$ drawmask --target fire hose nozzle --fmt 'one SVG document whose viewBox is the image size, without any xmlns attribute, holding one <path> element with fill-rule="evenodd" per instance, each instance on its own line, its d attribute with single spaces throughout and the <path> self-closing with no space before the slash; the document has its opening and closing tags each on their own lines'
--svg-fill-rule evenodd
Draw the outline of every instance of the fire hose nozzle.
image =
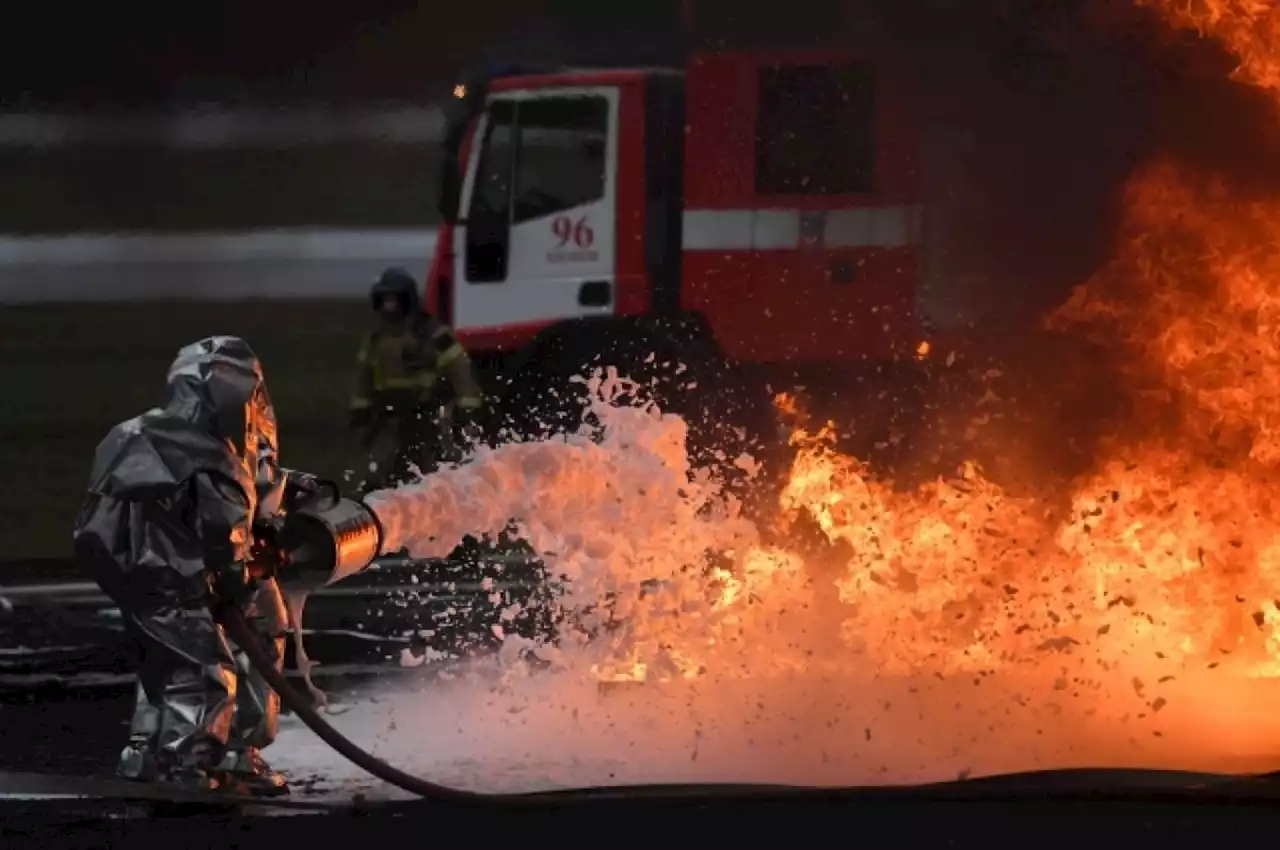
<svg viewBox="0 0 1280 850">
<path fill-rule="evenodd" d="M 312 500 L 284 515 L 271 529 L 268 547 L 273 553 L 270 560 L 278 567 L 277 578 L 291 589 L 308 593 L 365 570 L 380 554 L 383 532 L 375 513 L 361 501 L 336 495 L 332 500 Z"/>
</svg>

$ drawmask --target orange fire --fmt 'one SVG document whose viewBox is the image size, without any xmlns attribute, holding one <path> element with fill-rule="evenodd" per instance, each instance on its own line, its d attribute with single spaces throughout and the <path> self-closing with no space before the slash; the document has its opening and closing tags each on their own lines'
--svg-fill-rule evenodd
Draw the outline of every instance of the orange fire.
<svg viewBox="0 0 1280 850">
<path fill-rule="evenodd" d="M 1280 92 L 1280 19 L 1280 9 L 1271 0 L 1133 0 L 1137 5 L 1152 7 L 1174 26 L 1196 29 L 1200 34 L 1218 41 L 1241 62 L 1234 75 L 1237 79 Z"/>
<path fill-rule="evenodd" d="M 1048 330 L 1082 333 L 1108 341 L 1128 408 L 1085 472 L 1056 485 L 1070 493 L 1066 512 L 1051 500 L 1005 491 L 970 462 L 956 476 L 904 493 L 876 479 L 862 462 L 835 451 L 830 431 L 798 426 L 792 442 L 800 448 L 780 503 L 785 516 L 814 522 L 834 545 L 835 569 L 823 570 L 791 553 L 759 545 L 746 554 L 747 570 L 717 575 L 721 609 L 740 608 L 745 597 L 765 599 L 774 613 L 749 624 L 751 608 L 718 625 L 705 646 L 758 648 L 780 613 L 827 603 L 839 651 L 862 669 L 892 675 L 976 676 L 1025 673 L 1061 693 L 1101 692 L 1103 680 L 1125 682 L 1138 717 L 1153 716 L 1165 705 L 1162 683 L 1211 676 L 1220 697 L 1245 680 L 1280 676 L 1280 200 L 1244 199 L 1223 182 L 1162 159 L 1133 173 L 1126 187 L 1121 249 L 1047 321 Z M 1258 0 L 1135 0 L 1156 8 L 1174 26 L 1197 28 L 1239 57 L 1238 79 L 1280 93 L 1280 10 Z M 683 676 L 707 665 L 688 642 L 669 654 Z M 792 423 L 804 418 L 795 398 L 782 396 L 777 409 Z M 622 678 L 646 678 L 646 669 L 621 664 L 612 669 Z M 774 660 L 782 664 L 787 650 L 770 646 Z M 1204 731 L 1213 711 L 1194 722 Z"/>
</svg>

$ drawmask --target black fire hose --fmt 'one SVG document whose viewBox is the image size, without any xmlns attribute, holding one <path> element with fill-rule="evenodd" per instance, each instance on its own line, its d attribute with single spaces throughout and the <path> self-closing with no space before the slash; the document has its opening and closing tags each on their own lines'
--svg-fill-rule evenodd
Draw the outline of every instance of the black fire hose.
<svg viewBox="0 0 1280 850">
<path fill-rule="evenodd" d="M 380 780 L 420 797 L 453 802 L 494 802 L 502 797 L 460 790 L 441 785 L 407 774 L 375 757 L 355 744 L 330 725 L 287 680 L 275 666 L 246 622 L 241 611 L 233 605 L 227 604 L 217 608 L 217 617 L 239 649 L 245 653 L 254 668 L 279 695 L 281 699 L 315 734 L 336 751 L 354 764 Z"/>
</svg>

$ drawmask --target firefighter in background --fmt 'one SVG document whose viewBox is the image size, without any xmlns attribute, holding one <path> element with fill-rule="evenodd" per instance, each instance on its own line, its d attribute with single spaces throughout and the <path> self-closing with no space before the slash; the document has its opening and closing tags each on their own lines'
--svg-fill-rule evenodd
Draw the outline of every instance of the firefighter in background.
<svg viewBox="0 0 1280 850">
<path fill-rule="evenodd" d="M 351 404 L 351 423 L 367 456 L 370 474 L 362 487 L 366 491 L 400 484 L 415 467 L 424 473 L 435 467 L 454 440 L 470 443 L 479 437 L 478 416 L 483 397 L 469 357 L 450 329 L 422 310 L 416 281 L 408 271 L 393 266 L 383 272 L 371 289 L 371 302 L 380 319 L 377 326 L 361 344 L 357 359 L 358 376 Z M 452 413 L 444 418 L 440 410 L 451 401 Z"/>
<path fill-rule="evenodd" d="M 215 600 L 239 605 L 273 651 L 283 653 L 283 603 L 276 582 L 261 582 L 252 557 L 255 524 L 279 508 L 270 475 L 263 475 L 263 464 L 273 465 L 278 448 L 275 417 L 258 358 L 242 339 L 223 336 L 204 339 L 181 349 L 169 370 L 164 405 L 114 427 L 97 447 L 87 497 L 77 517 L 73 538 L 77 562 L 120 608 L 126 627 L 141 647 L 138 699 L 127 746 L 116 769 L 122 776 L 195 790 L 272 795 L 288 794 L 287 782 L 261 760 L 259 750 L 273 740 L 278 706 L 250 683 L 242 693 L 236 655 L 213 613 Z"/>
</svg>

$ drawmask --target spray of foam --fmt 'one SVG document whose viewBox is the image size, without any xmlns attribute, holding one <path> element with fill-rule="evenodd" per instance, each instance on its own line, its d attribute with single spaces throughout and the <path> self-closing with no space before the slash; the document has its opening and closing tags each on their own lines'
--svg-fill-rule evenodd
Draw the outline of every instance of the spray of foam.
<svg viewBox="0 0 1280 850">
<path fill-rule="evenodd" d="M 565 589 L 564 606 L 576 614 L 557 646 L 535 646 L 538 656 L 561 665 L 600 672 L 602 665 L 670 674 L 690 673 L 699 663 L 690 648 L 712 646 L 742 634 L 741 610 L 723 603 L 729 596 L 765 589 L 750 584 L 800 580 L 799 562 L 760 547 L 757 530 L 732 499 L 719 498 L 720 486 L 710 473 L 691 469 L 685 452 L 686 425 L 679 417 L 662 413 L 653 405 L 617 406 L 618 397 L 635 393 L 635 385 L 613 373 L 588 380 L 592 414 L 600 426 L 562 439 L 510 444 L 476 454 L 469 462 L 398 489 L 372 494 L 367 501 L 384 525 L 386 550 L 405 548 L 415 557 L 443 557 L 468 536 L 495 535 L 513 523 Z M 715 565 L 713 559 L 743 555 L 735 573 Z M 567 656 L 562 651 L 567 642 L 575 651 Z"/>
<path fill-rule="evenodd" d="M 1251 770 L 1258 741 L 1280 741 L 1280 719 L 1257 711 L 1259 682 L 1248 693 L 1189 677 L 1161 684 L 1163 697 L 1152 705 L 1142 683 L 1117 666 L 1109 681 L 1080 682 L 1046 644 L 1042 664 L 1015 666 L 1001 672 L 920 673 L 876 664 L 876 647 L 855 649 L 841 632 L 849 613 L 832 578 L 788 552 L 769 547 L 709 474 L 688 467 L 684 422 L 651 406 L 621 407 L 613 402 L 632 385 L 614 375 L 590 381 L 599 433 L 497 447 L 414 484 L 368 497 L 385 527 L 388 551 L 407 547 L 415 557 L 445 556 L 467 535 L 494 535 L 514 522 L 565 587 L 568 616 L 556 640 L 540 643 L 509 636 L 497 656 L 452 679 L 442 673 L 420 693 L 386 693 L 335 720 L 335 725 L 393 763 L 441 782 L 488 791 L 663 781 L 764 781 L 821 784 L 908 782 L 1031 768 L 1113 765 Z M 300 730 L 286 730 L 278 747 L 280 767 L 334 781 L 360 776 Z"/>
</svg>

